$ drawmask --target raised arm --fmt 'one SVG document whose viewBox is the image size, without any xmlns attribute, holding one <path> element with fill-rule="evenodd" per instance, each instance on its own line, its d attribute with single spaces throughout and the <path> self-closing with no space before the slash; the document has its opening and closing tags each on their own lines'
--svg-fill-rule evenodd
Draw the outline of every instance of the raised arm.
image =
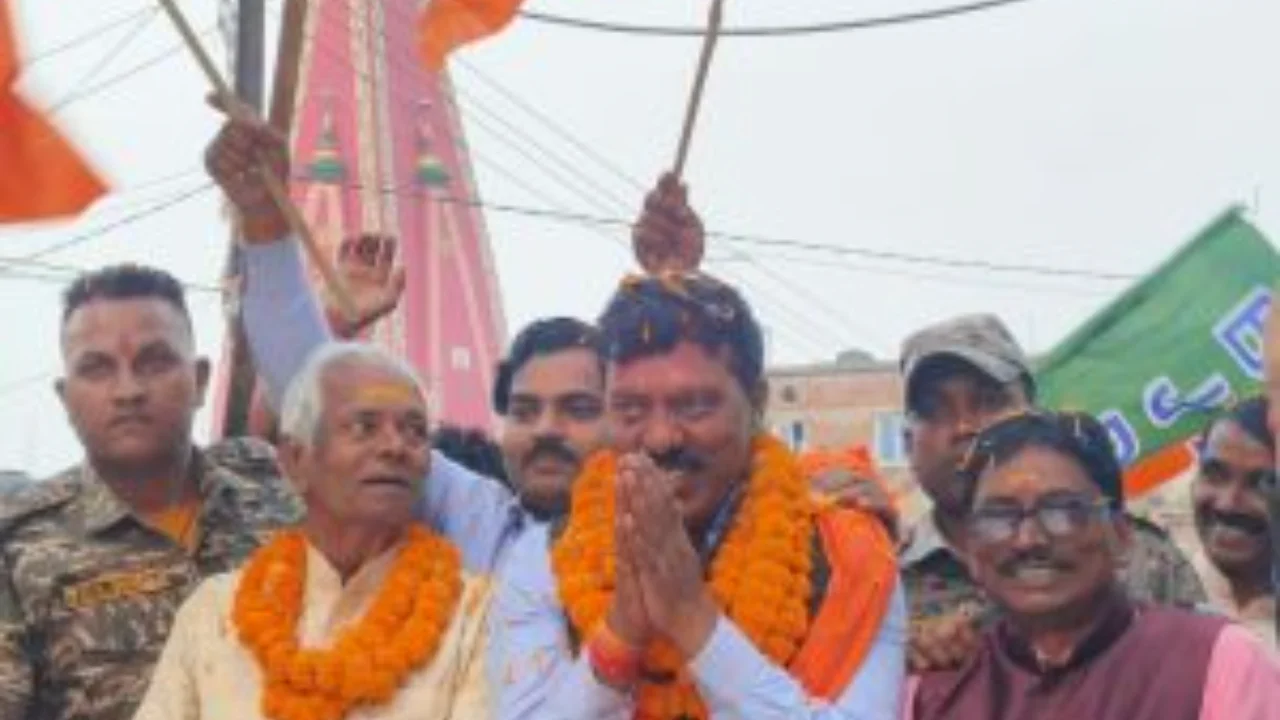
<svg viewBox="0 0 1280 720">
<path fill-rule="evenodd" d="M 287 146 L 283 137 L 257 120 L 229 120 L 206 152 L 206 166 L 242 216 L 245 270 L 242 311 L 248 340 L 272 405 L 277 409 L 292 379 L 315 349 L 333 339 L 326 316 L 310 287 L 298 243 L 289 235 L 288 224 L 273 204 L 256 169 L 258 157 L 269 158 L 278 177 L 288 177 Z M 487 574 L 516 527 L 515 500 L 499 483 L 470 472 L 433 452 L 424 504 L 419 509 L 419 516 L 445 534 L 462 550 L 469 571 Z M 347 282 L 357 309 L 356 317 L 339 323 L 337 335 L 349 336 L 393 310 L 403 287 L 403 275 L 394 270 L 394 241 L 385 237 L 363 236 L 343 242 L 339 259 L 340 273 Z"/>
</svg>

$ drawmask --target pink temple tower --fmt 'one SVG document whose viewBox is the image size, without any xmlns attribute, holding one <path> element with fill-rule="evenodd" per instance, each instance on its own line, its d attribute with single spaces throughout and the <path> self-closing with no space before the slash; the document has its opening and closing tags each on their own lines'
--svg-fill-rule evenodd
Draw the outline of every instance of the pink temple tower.
<svg viewBox="0 0 1280 720">
<path fill-rule="evenodd" d="M 505 342 L 505 326 L 495 269 L 483 220 L 474 200 L 477 196 L 461 125 L 446 75 L 429 73 L 418 59 L 415 43 L 415 19 L 420 10 L 418 0 L 310 0 L 302 35 L 293 116 L 292 146 L 294 162 L 292 194 L 323 250 L 336 261 L 340 240 L 366 231 L 399 237 L 399 259 L 407 273 L 407 289 L 398 310 L 371 330 L 369 338 L 406 358 L 417 368 L 429 390 L 435 420 L 490 430 L 494 420 L 489 401 L 495 366 Z"/>
</svg>

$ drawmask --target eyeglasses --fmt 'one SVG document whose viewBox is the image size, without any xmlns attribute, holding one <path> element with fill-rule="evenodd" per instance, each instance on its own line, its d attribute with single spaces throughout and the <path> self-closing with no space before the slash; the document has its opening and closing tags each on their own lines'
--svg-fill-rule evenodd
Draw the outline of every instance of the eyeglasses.
<svg viewBox="0 0 1280 720">
<path fill-rule="evenodd" d="M 984 543 L 1000 543 L 1010 541 L 1017 535 L 1025 520 L 1033 518 L 1038 529 L 1051 539 L 1059 540 L 1071 537 L 1088 527 L 1094 520 L 1108 520 L 1113 516 L 1114 510 L 1110 501 L 1104 498 L 1091 499 L 1087 497 L 1074 495 L 1045 498 L 1028 508 L 1007 504 L 991 504 L 975 508 L 969 517 L 968 526 L 972 537 Z"/>
</svg>

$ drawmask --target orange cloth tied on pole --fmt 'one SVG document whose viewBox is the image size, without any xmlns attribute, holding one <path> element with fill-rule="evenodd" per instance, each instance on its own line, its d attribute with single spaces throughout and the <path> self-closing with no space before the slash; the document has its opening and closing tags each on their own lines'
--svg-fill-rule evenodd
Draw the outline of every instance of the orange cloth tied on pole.
<svg viewBox="0 0 1280 720">
<path fill-rule="evenodd" d="M 418 27 L 420 52 L 423 60 L 431 71 L 438 72 L 444 67 L 446 57 L 452 52 L 462 46 L 493 35 L 505 28 L 515 17 L 524 0 L 430 0 L 420 18 Z"/>
<path fill-rule="evenodd" d="M 9 0 L 0 0 L 0 223 L 23 222 L 78 214 L 106 192 L 106 185 L 49 122 L 17 96 L 15 86 L 20 69 L 17 46 Z"/>
</svg>

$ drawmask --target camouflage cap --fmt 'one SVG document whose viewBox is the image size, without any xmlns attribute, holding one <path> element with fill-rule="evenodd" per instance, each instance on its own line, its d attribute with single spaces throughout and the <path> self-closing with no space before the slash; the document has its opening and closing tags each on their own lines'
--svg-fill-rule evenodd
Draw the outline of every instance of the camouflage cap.
<svg viewBox="0 0 1280 720">
<path fill-rule="evenodd" d="M 917 377 L 921 368 L 933 360 L 947 356 L 959 358 L 998 382 L 1005 384 L 1021 379 L 1030 382 L 1032 375 L 1029 361 L 1021 347 L 1003 322 L 992 314 L 977 314 L 957 317 L 927 327 L 914 333 L 904 342 L 900 359 L 900 369 L 903 375 L 907 399 L 914 397 L 912 383 Z"/>
</svg>

